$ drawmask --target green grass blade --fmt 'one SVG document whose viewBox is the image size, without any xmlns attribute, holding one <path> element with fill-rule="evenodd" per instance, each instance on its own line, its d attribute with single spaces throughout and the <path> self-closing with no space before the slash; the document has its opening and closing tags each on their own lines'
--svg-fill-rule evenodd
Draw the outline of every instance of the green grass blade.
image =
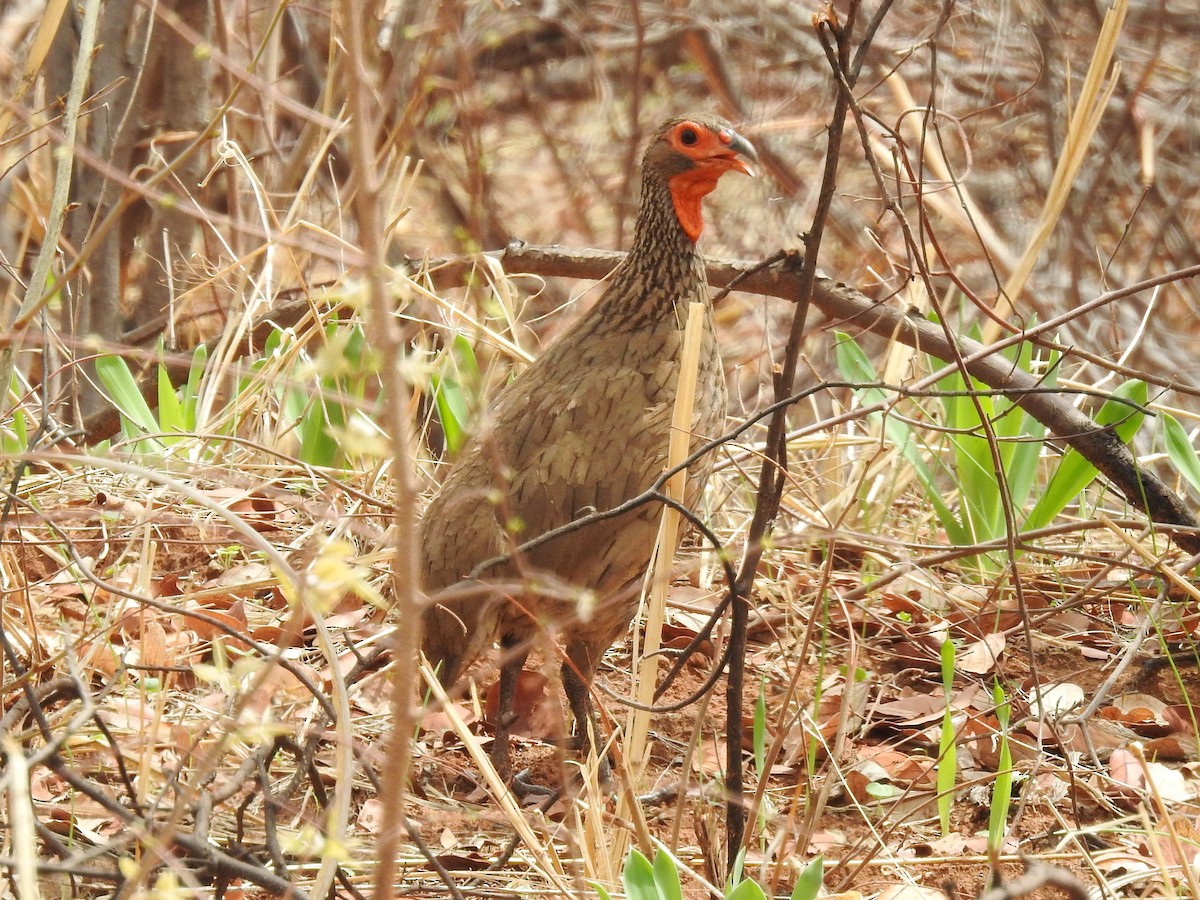
<svg viewBox="0 0 1200 900">
<path fill-rule="evenodd" d="M 290 389 L 285 389 L 280 401 L 281 407 L 281 418 L 284 423 L 298 423 L 298 428 L 302 424 L 310 399 L 304 394 L 298 391 Z"/>
<path fill-rule="evenodd" d="M 326 405 L 320 397 L 315 397 L 307 407 L 298 428 L 301 438 L 299 457 L 303 462 L 320 467 L 331 467 L 337 464 L 340 450 L 338 441 L 331 434 L 327 417 Z"/>
<path fill-rule="evenodd" d="M 652 868 L 654 881 L 659 896 L 663 900 L 682 900 L 683 896 L 680 874 L 671 855 L 667 852 L 660 850 L 656 855 Z"/>
<path fill-rule="evenodd" d="M 1093 481 L 1098 473 L 1097 469 L 1072 447 L 1066 451 L 1043 494 L 1026 519 L 1023 528 L 1030 530 L 1046 526 Z M 1128 443 L 1140 428 L 1145 416 L 1140 410 L 1130 407 L 1129 402 L 1144 407 L 1148 401 L 1148 387 L 1142 381 L 1129 381 L 1118 387 L 1113 396 L 1103 404 L 1095 419 L 1098 425 L 1111 427 L 1123 442 Z"/>
<path fill-rule="evenodd" d="M 999 499 L 999 482 L 985 423 L 990 427 L 995 412 L 995 398 L 986 394 L 986 385 L 964 378 L 963 373 L 955 371 L 941 381 L 938 387 L 949 392 L 943 403 L 947 426 L 952 430 L 948 437 L 954 450 L 954 480 L 959 492 L 960 508 L 959 518 L 964 525 L 969 543 L 995 538 L 1003 522 Z M 979 325 L 975 324 L 967 332 L 972 339 L 979 340 L 981 336 Z"/>
<path fill-rule="evenodd" d="M 806 866 L 797 879 L 789 900 L 816 900 L 823 885 L 823 855 L 819 855 Z"/>
<path fill-rule="evenodd" d="M 431 376 L 430 383 L 438 417 L 442 427 L 448 454 L 451 458 L 456 456 L 472 429 L 472 397 L 477 399 L 482 381 L 477 360 L 470 342 L 465 336 L 460 334 L 453 340 L 448 355 L 442 360 L 441 373 Z"/>
<path fill-rule="evenodd" d="M 993 786 L 987 842 L 989 854 L 994 859 L 1001 849 L 1005 835 L 1008 812 L 1011 804 L 1012 774 L 1012 761 L 1008 738 L 1010 715 L 1010 706 L 998 681 L 994 686 L 993 695 L 999 727 L 999 748 L 996 779 Z"/>
<path fill-rule="evenodd" d="M 940 823 L 943 836 L 949 835 L 950 817 L 953 804 L 957 765 L 956 745 L 951 703 L 955 670 L 956 649 L 953 641 L 947 639 L 942 642 L 941 653 L 941 664 L 943 685 L 945 697 L 945 708 L 943 717 L 936 776 L 937 802 Z"/>
<path fill-rule="evenodd" d="M 166 433 L 185 433 L 186 425 L 184 411 L 175 387 L 171 381 L 166 366 L 160 363 L 158 367 L 158 417 L 162 430 Z M 164 439 L 164 443 L 169 444 L 177 442 L 179 438 Z"/>
<path fill-rule="evenodd" d="M 11 421 L 5 426 L 0 426 L 0 451 L 9 454 L 17 454 L 22 453 L 29 449 L 28 418 L 23 408 L 17 405 L 11 407 Z M 11 400 L 21 395 L 21 387 L 19 378 L 14 374 L 11 380 L 11 384 L 7 399 Z"/>
<path fill-rule="evenodd" d="M 29 447 L 28 418 L 23 409 L 15 409 L 11 424 L 12 438 L 5 440 L 4 452 L 12 454 L 24 453 Z"/>
<path fill-rule="evenodd" d="M 739 851 L 735 858 L 731 873 L 730 873 L 726 887 L 726 894 L 731 896 L 735 886 L 741 883 L 743 876 L 743 869 L 746 852 L 746 848 L 742 847 Z"/>
<path fill-rule="evenodd" d="M 757 883 L 752 880 L 746 880 L 741 882 L 731 891 L 727 893 L 726 900 L 767 900 L 765 892 Z"/>
<path fill-rule="evenodd" d="M 1168 457 L 1194 490 L 1200 491 L 1200 459 L 1185 429 L 1173 416 L 1164 413 L 1161 417 L 1164 440 Z"/>
<path fill-rule="evenodd" d="M 980 412 L 990 421 L 992 414 L 992 398 L 966 396 L 966 390 L 979 388 L 978 384 L 967 385 L 959 373 L 954 373 L 938 383 L 938 388 L 957 394 L 943 398 L 946 424 L 951 430 L 949 439 L 954 449 L 954 470 L 962 511 L 960 518 L 966 529 L 969 542 L 987 540 L 996 536 L 997 521 L 996 514 L 999 510 L 999 488 L 993 459 Z"/>
<path fill-rule="evenodd" d="M 636 848 L 632 848 L 627 856 L 622 879 L 626 894 L 627 900 L 658 900 L 658 893 L 653 868 L 649 860 Z"/>
<path fill-rule="evenodd" d="M 181 392 L 181 400 L 184 416 L 184 432 L 189 433 L 195 433 L 197 425 L 196 421 L 197 403 L 200 382 L 205 372 L 208 359 L 208 350 L 202 343 L 194 351 L 187 381 Z"/>
<path fill-rule="evenodd" d="M 1037 477 L 1041 453 L 1047 432 L 1046 427 L 1018 406 L 1012 397 L 997 397 L 996 402 L 996 416 L 994 428 L 998 437 L 1006 438 L 1000 449 L 1003 462 L 1008 479 L 1008 486 L 1014 509 L 1019 513 L 1025 509 Z M 1059 353 L 1053 353 L 1044 365 L 1045 373 L 1040 382 L 1042 388 L 1052 389 L 1057 386 Z M 1022 344 L 1015 365 L 1021 371 L 1032 374 L 1034 370 L 1033 345 L 1027 342 Z"/>
<path fill-rule="evenodd" d="M 431 385 L 438 417 L 441 424 L 448 454 L 452 458 L 456 456 L 468 436 L 468 408 L 464 392 L 457 382 L 438 376 L 431 376 Z"/>
<path fill-rule="evenodd" d="M 948 705 L 952 696 L 955 672 L 956 648 L 952 640 L 947 638 L 942 643 L 940 654 L 941 671 L 944 694 L 946 702 Z"/>
<path fill-rule="evenodd" d="M 121 415 L 124 425 L 142 433 L 158 433 L 162 431 L 157 419 L 138 388 L 137 384 L 124 359 L 116 356 L 103 356 L 96 359 L 95 364 L 97 375 L 107 390 L 111 399 Z M 147 442 L 151 448 L 161 451 L 164 447 L 160 441 L 154 440 Z"/>
</svg>

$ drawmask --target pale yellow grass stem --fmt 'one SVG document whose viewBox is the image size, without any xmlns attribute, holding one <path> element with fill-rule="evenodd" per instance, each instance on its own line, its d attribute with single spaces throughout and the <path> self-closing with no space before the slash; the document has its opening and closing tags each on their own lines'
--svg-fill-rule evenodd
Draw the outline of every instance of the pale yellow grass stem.
<svg viewBox="0 0 1200 900">
<path fill-rule="evenodd" d="M 0 791 L 8 794 L 9 834 L 9 848 L 15 860 L 12 884 L 19 889 L 19 896 L 36 900 L 41 896 L 38 887 L 38 858 L 35 822 L 31 798 L 28 762 L 20 745 L 6 734 L 0 740 L 0 745 L 7 760 L 6 776 L 0 783 Z"/>
<path fill-rule="evenodd" d="M 100 0 L 92 0 L 84 5 L 82 22 L 79 26 L 79 47 L 62 118 L 63 140 L 60 150 L 54 154 L 56 167 L 50 205 L 45 220 L 45 232 L 29 278 L 21 305 L 13 321 L 4 323 L 5 330 L 14 333 L 24 331 L 50 300 L 58 295 L 58 291 L 47 291 L 53 261 L 59 249 L 58 244 L 66 219 L 73 170 L 76 135 L 91 69 L 91 64 L 100 14 Z M 62 17 L 63 6 L 51 2 L 29 58 L 31 66 L 37 54 L 48 54 L 56 29 L 46 29 L 47 22 L 54 16 Z M 0 383 L 6 396 L 12 382 L 17 344 L 13 343 L 0 349 Z M 26 69 L 26 78 L 30 77 L 32 70 Z"/>
<path fill-rule="evenodd" d="M 1112 534 L 1140 556 L 1148 567 L 1156 569 L 1177 589 L 1189 595 L 1193 600 L 1200 601 L 1200 589 L 1184 578 L 1173 568 L 1164 564 L 1162 555 L 1149 551 L 1120 527 L 1109 517 L 1103 513 L 1097 513 L 1097 519 L 1104 524 Z"/>
<path fill-rule="evenodd" d="M 1118 0 L 1106 13 L 1094 53 L 1070 122 L 1063 151 L 1058 161 L 1039 221 L 1022 257 L 1008 279 L 994 309 L 998 317 L 1005 318 L 1010 314 L 1060 217 L 1099 123 L 1115 88 L 1120 69 L 1119 62 L 1113 64 L 1113 56 L 1128 7 L 1128 0 Z M 1000 327 L 992 320 L 984 325 L 982 343 L 990 343 L 999 337 Z M 1113 73 L 1106 86 L 1102 83 L 1111 63 Z"/>
<path fill-rule="evenodd" d="M 652 705 L 659 666 L 657 653 L 660 648 L 666 601 L 681 523 L 680 513 L 665 507 L 657 539 L 649 591 L 645 607 L 645 622 L 640 654 L 635 653 L 636 665 L 632 694 L 640 705 Z M 678 389 L 673 411 L 667 463 L 668 468 L 677 466 L 689 453 L 692 434 L 691 426 L 699 364 L 699 355 L 706 311 L 703 303 L 692 303 L 689 307 L 679 375 Z M 631 709 L 626 729 L 625 756 L 631 781 L 637 791 L 649 759 L 647 736 L 650 714 L 645 710 Z M 665 486 L 667 496 L 680 502 L 684 501 L 687 473 L 682 471 L 672 477 Z M 637 815 L 636 810 L 622 810 L 624 816 Z"/>
</svg>

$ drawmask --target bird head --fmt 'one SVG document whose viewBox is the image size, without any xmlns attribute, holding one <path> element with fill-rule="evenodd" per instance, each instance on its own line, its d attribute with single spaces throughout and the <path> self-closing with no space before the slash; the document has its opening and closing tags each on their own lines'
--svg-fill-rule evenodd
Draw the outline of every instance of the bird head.
<svg viewBox="0 0 1200 900">
<path fill-rule="evenodd" d="M 725 120 L 715 116 L 697 115 L 669 119 L 659 128 L 646 151 L 643 164 L 644 171 L 658 173 L 666 180 L 678 221 L 693 242 L 698 239 L 703 227 L 701 199 L 712 191 L 723 174 L 732 170 L 752 176 L 753 172 L 743 160 L 757 161 L 757 154 L 752 145 Z"/>
</svg>

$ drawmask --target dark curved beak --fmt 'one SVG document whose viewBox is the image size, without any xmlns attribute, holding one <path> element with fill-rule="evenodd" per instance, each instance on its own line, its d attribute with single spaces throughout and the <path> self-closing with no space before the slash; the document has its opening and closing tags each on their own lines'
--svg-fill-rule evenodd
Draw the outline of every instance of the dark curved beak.
<svg viewBox="0 0 1200 900">
<path fill-rule="evenodd" d="M 754 162 L 758 162 L 758 156 L 757 152 L 751 143 L 745 138 L 736 132 L 732 132 L 732 138 L 729 147 Z"/>
<path fill-rule="evenodd" d="M 758 162 L 758 155 L 752 144 L 744 137 L 735 131 L 731 130 L 727 133 L 728 137 L 727 146 L 732 153 L 721 156 L 732 168 L 754 178 L 754 171 L 746 165 L 738 155 L 754 162 Z"/>
</svg>

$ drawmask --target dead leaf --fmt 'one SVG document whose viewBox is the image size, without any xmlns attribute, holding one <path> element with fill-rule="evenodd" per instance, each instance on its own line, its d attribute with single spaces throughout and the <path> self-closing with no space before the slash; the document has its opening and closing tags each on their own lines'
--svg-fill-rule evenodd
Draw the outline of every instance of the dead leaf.
<svg viewBox="0 0 1200 900">
<path fill-rule="evenodd" d="M 898 719 L 904 724 L 912 726 L 934 721 L 941 718 L 945 709 L 945 694 L 939 691 L 912 693 L 906 693 L 894 700 L 876 704 L 873 710 L 878 715 Z"/>
<path fill-rule="evenodd" d="M 543 673 L 523 669 L 519 672 L 512 713 L 516 717 L 510 727 L 510 734 L 542 740 L 555 739 L 563 734 L 565 726 L 562 707 L 556 692 L 548 691 L 549 680 Z M 489 722 L 496 722 L 499 711 L 499 679 L 492 683 L 486 695 L 485 716 Z"/>
<path fill-rule="evenodd" d="M 1194 784 L 1189 785 L 1183 773 L 1176 769 L 1158 762 L 1148 761 L 1146 765 L 1148 776 L 1153 782 L 1158 794 L 1166 801 L 1184 802 L 1192 799 L 1195 795 Z"/>
<path fill-rule="evenodd" d="M 357 823 L 367 834 L 378 835 L 382 829 L 384 818 L 384 803 L 376 797 L 365 800 L 358 815 Z"/>
<path fill-rule="evenodd" d="M 688 648 L 697 635 L 697 631 L 691 628 L 664 622 L 662 633 L 662 648 L 677 651 L 682 651 Z M 690 666 L 704 666 L 706 659 L 710 661 L 715 657 L 715 647 L 709 639 L 700 643 L 687 661 Z"/>
<path fill-rule="evenodd" d="M 816 831 L 809 840 L 809 848 L 818 853 L 826 853 L 832 850 L 847 845 L 847 838 L 843 831 L 836 829 Z"/>
<path fill-rule="evenodd" d="M 420 726 L 422 732 L 438 734 L 442 735 L 443 739 L 448 735 L 453 734 L 454 728 L 451 718 L 440 708 L 428 708 L 424 713 L 421 719 Z M 476 720 L 473 710 L 468 704 L 461 702 L 451 703 L 458 717 L 467 725 L 473 724 Z"/>
<path fill-rule="evenodd" d="M 1148 737 L 1158 737 L 1168 734 L 1173 730 L 1165 717 L 1166 703 L 1159 698 L 1143 693 L 1128 693 L 1114 698 L 1111 706 L 1103 708 L 1100 713 L 1104 718 L 1118 721 L 1134 730 L 1137 734 Z"/>
<path fill-rule="evenodd" d="M 1135 755 L 1123 746 L 1113 750 L 1109 762 L 1110 785 L 1116 792 L 1129 796 L 1138 796 L 1145 787 L 1145 780 L 1144 773 Z"/>
<path fill-rule="evenodd" d="M 277 501 L 257 490 L 247 492 L 242 489 L 227 487 L 217 487 L 206 492 L 223 506 L 239 516 L 257 531 L 268 531 L 275 530 L 279 527 L 276 520 L 282 507 Z"/>
<path fill-rule="evenodd" d="M 1030 714 L 1039 719 L 1044 716 L 1059 717 L 1083 705 L 1086 701 L 1086 693 L 1082 687 L 1072 682 L 1064 682 L 1045 686 L 1039 692 L 1030 690 Z"/>
<path fill-rule="evenodd" d="M 492 864 L 490 860 L 477 853 L 471 854 L 461 854 L 448 853 L 439 854 L 436 858 L 442 866 L 451 871 L 479 871 L 488 869 Z"/>
<path fill-rule="evenodd" d="M 1180 865 L 1192 865 L 1200 851 L 1200 834 L 1187 816 L 1177 814 L 1170 817 L 1170 826 L 1179 840 L 1166 839 L 1170 832 L 1165 826 L 1155 830 L 1162 836 L 1159 841 L 1159 848 L 1167 865 L 1172 867 Z"/>
<path fill-rule="evenodd" d="M 939 890 L 915 884 L 908 883 L 893 885 L 885 889 L 878 895 L 878 900 L 946 900 L 946 895 Z"/>
<path fill-rule="evenodd" d="M 1093 854 L 1090 859 L 1100 872 L 1106 875 L 1115 875 L 1141 873 L 1150 873 L 1156 870 L 1157 866 L 1145 856 L 1135 853 L 1128 849 L 1118 847 Z"/>
<path fill-rule="evenodd" d="M 911 785 L 921 789 L 932 788 L 936 781 L 936 761 L 928 757 L 908 755 L 885 746 L 864 746 L 859 749 L 859 761 L 869 759 L 880 767 L 886 775 L 883 779 L 877 778 L 873 780 L 885 780 L 903 787 Z"/>
<path fill-rule="evenodd" d="M 244 614 L 240 616 L 212 609 L 199 609 L 208 620 L 197 617 L 190 617 L 194 630 L 202 639 L 210 642 L 217 639 L 225 640 L 228 645 L 243 650 L 250 650 L 250 645 L 245 640 L 231 636 L 228 631 L 217 626 L 214 622 L 221 622 L 236 632 L 245 632 L 249 629 Z"/>
<path fill-rule="evenodd" d="M 933 857 L 947 857 L 968 854 L 984 854 L 987 850 L 988 837 L 984 836 L 971 837 L 956 832 L 952 832 L 946 836 L 926 842 L 919 843 L 913 846 L 914 853 L 918 858 Z"/>
<path fill-rule="evenodd" d="M 726 749 L 724 740 L 717 740 L 715 736 L 701 742 L 693 756 L 693 771 L 712 777 L 722 775 L 725 771 Z"/>
<path fill-rule="evenodd" d="M 1167 723 L 1173 732 L 1195 735 L 1195 721 L 1193 708 L 1183 704 L 1173 704 L 1165 707 L 1162 711 L 1163 720 Z"/>
<path fill-rule="evenodd" d="M 146 623 L 139 645 L 139 651 L 140 661 L 142 665 L 153 668 L 160 668 L 168 662 L 166 630 L 156 620 Z"/>
<path fill-rule="evenodd" d="M 890 650 L 897 662 L 929 672 L 940 672 L 941 661 L 940 652 L 940 642 L 935 646 L 932 640 L 926 641 L 901 640 L 896 642 Z"/>
<path fill-rule="evenodd" d="M 275 705 L 285 702 L 300 700 L 310 694 L 297 677 L 282 666 L 274 665 L 264 678 L 259 688 L 245 699 L 245 708 L 248 713 L 257 716 L 262 716 Z M 314 682 L 320 680 L 310 668 L 309 673 Z"/>
<path fill-rule="evenodd" d="M 244 597 L 252 596 L 256 591 L 277 585 L 278 578 L 266 563 L 246 562 L 232 567 L 226 570 L 210 583 L 212 587 L 223 588 L 237 596 Z M 206 595 L 206 604 L 210 602 Z"/>
<path fill-rule="evenodd" d="M 992 671 L 995 667 L 1006 646 L 1006 640 L 1004 635 L 999 633 L 985 635 L 981 640 L 975 642 L 956 655 L 955 664 L 955 669 L 972 674 L 981 675 Z"/>
</svg>

